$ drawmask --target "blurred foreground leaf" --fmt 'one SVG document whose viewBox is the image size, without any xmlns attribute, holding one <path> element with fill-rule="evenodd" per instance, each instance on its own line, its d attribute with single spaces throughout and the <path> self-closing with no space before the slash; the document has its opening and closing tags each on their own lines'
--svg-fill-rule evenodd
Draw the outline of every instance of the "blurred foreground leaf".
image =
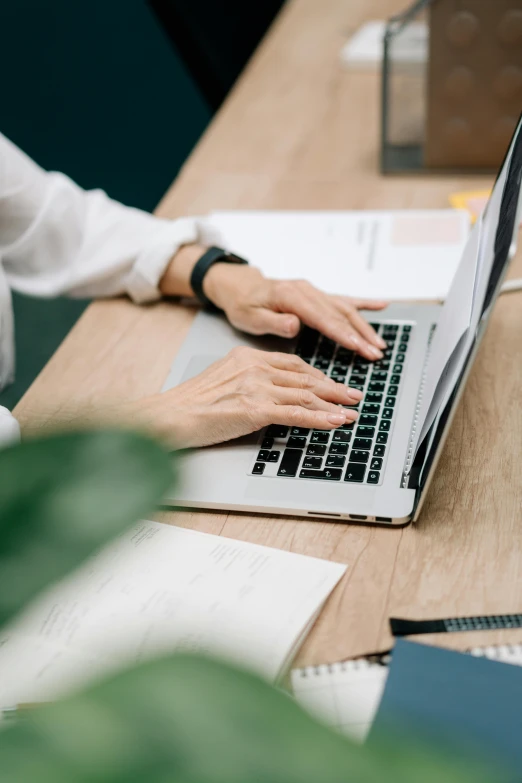
<svg viewBox="0 0 522 783">
<path fill-rule="evenodd" d="M 446 760 L 443 753 L 399 744 L 390 749 L 360 747 L 315 722 L 288 697 L 252 675 L 200 656 L 180 655 L 149 663 L 117 676 L 67 701 L 39 708 L 0 733 L 0 783 L 174 783 L 383 783 L 484 783 L 487 779 L 473 764 Z"/>
<path fill-rule="evenodd" d="M 100 547 L 148 512 L 158 503 L 173 479 L 170 459 L 157 443 L 143 436 L 123 431 L 96 431 L 64 434 L 28 441 L 0 451 L 0 624 L 5 623 L 44 588 L 65 575 Z"/>
</svg>

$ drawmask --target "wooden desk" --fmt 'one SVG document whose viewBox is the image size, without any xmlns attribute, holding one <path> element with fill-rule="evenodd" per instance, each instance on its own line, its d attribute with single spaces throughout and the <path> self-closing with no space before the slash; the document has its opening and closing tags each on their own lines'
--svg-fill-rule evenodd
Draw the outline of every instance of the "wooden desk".
<svg viewBox="0 0 522 783">
<path fill-rule="evenodd" d="M 162 518 L 175 524 L 348 563 L 348 574 L 330 600 L 299 657 L 305 663 L 328 662 L 390 646 L 387 618 L 392 614 L 414 618 L 522 611 L 522 416 L 520 404 L 522 385 L 522 297 L 513 293 L 500 299 L 455 421 L 419 525 L 401 530 L 351 526 L 296 519 L 273 519 L 222 513 L 169 513 Z M 466 186 L 484 187 L 489 181 L 463 178 L 382 178 L 377 171 L 379 117 L 378 74 L 346 72 L 339 64 L 338 52 L 347 35 L 364 20 L 386 16 L 404 6 L 403 0 L 295 0 L 289 3 L 232 94 L 158 208 L 158 214 L 170 217 L 204 212 L 214 208 L 300 208 L 313 209 L 446 207 L 449 192 Z M 38 427 L 87 402 L 141 397 L 159 390 L 194 314 L 190 310 L 165 304 L 142 308 L 121 300 L 96 303 L 89 308 L 15 410 L 24 429 Z M 440 642 L 456 646 L 522 640 L 522 630 L 499 633 L 442 635 Z M 512 271 L 522 275 L 520 255 Z"/>
</svg>

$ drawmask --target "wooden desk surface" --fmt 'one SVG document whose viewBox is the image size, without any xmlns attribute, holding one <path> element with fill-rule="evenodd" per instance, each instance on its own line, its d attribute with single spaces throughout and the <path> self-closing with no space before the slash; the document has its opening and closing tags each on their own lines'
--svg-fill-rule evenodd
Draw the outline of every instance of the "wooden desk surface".
<svg viewBox="0 0 522 783">
<path fill-rule="evenodd" d="M 171 513 L 158 517 L 179 525 L 348 563 L 348 574 L 333 595 L 300 654 L 300 662 L 324 663 L 390 646 L 387 619 L 391 615 L 415 618 L 522 611 L 522 417 L 520 399 L 522 387 L 522 297 L 514 293 L 500 299 L 457 415 L 419 524 L 400 530 L 302 520 L 202 513 Z M 231 95 L 158 208 L 158 215 L 172 217 L 220 208 L 330 209 L 447 207 L 447 194 L 463 187 L 485 187 L 491 181 L 474 178 L 383 178 L 378 172 L 379 87 L 377 74 L 344 71 L 338 60 L 339 50 L 346 38 L 363 20 L 387 16 L 403 7 L 403 0 L 294 0 L 289 3 Z M 99 302 L 91 305 L 15 410 L 25 431 L 42 426 L 87 402 L 136 398 L 159 390 L 194 314 L 191 310 L 163 303 L 150 307 L 137 307 L 125 300 Z M 442 635 L 438 641 L 460 647 L 479 644 L 522 641 L 522 630 L 497 633 Z M 520 254 L 511 272 L 522 275 Z"/>
</svg>

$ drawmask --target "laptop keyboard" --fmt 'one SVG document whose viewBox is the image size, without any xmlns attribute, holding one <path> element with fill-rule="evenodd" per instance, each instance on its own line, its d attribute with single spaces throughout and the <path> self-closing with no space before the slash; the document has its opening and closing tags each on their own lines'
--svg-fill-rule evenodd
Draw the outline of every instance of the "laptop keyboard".
<svg viewBox="0 0 522 783">
<path fill-rule="evenodd" d="M 394 416 L 413 325 L 388 322 L 370 324 L 387 344 L 383 359 L 372 362 L 337 344 L 307 326 L 303 329 L 296 350 L 297 355 L 338 382 L 360 390 L 365 395 L 359 404 L 345 407 L 358 410 L 359 416 L 356 422 L 346 424 L 332 431 L 272 425 L 262 431 L 257 455 L 250 475 L 314 480 L 339 481 L 377 485 L 381 483 Z"/>
</svg>

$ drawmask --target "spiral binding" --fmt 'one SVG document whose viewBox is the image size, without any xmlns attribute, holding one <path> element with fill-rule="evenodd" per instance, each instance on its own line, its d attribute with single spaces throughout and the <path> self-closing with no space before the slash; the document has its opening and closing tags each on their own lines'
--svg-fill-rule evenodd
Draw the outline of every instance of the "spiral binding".
<svg viewBox="0 0 522 783">
<path fill-rule="evenodd" d="M 421 404 L 422 402 L 427 373 L 428 363 L 430 357 L 433 334 L 436 328 L 436 323 L 431 326 L 428 342 L 428 347 L 426 355 L 415 408 L 407 454 L 403 471 L 401 484 L 402 488 L 407 488 L 407 483 L 414 456 L 413 449 L 413 444 L 417 430 Z"/>
<path fill-rule="evenodd" d="M 300 677 L 306 678 L 372 669 L 389 666 L 391 659 L 391 652 L 343 661 L 336 663 L 305 667 L 298 670 Z M 471 648 L 463 651 L 475 657 L 482 657 L 503 662 L 522 665 L 522 644 L 501 645 Z"/>
</svg>

